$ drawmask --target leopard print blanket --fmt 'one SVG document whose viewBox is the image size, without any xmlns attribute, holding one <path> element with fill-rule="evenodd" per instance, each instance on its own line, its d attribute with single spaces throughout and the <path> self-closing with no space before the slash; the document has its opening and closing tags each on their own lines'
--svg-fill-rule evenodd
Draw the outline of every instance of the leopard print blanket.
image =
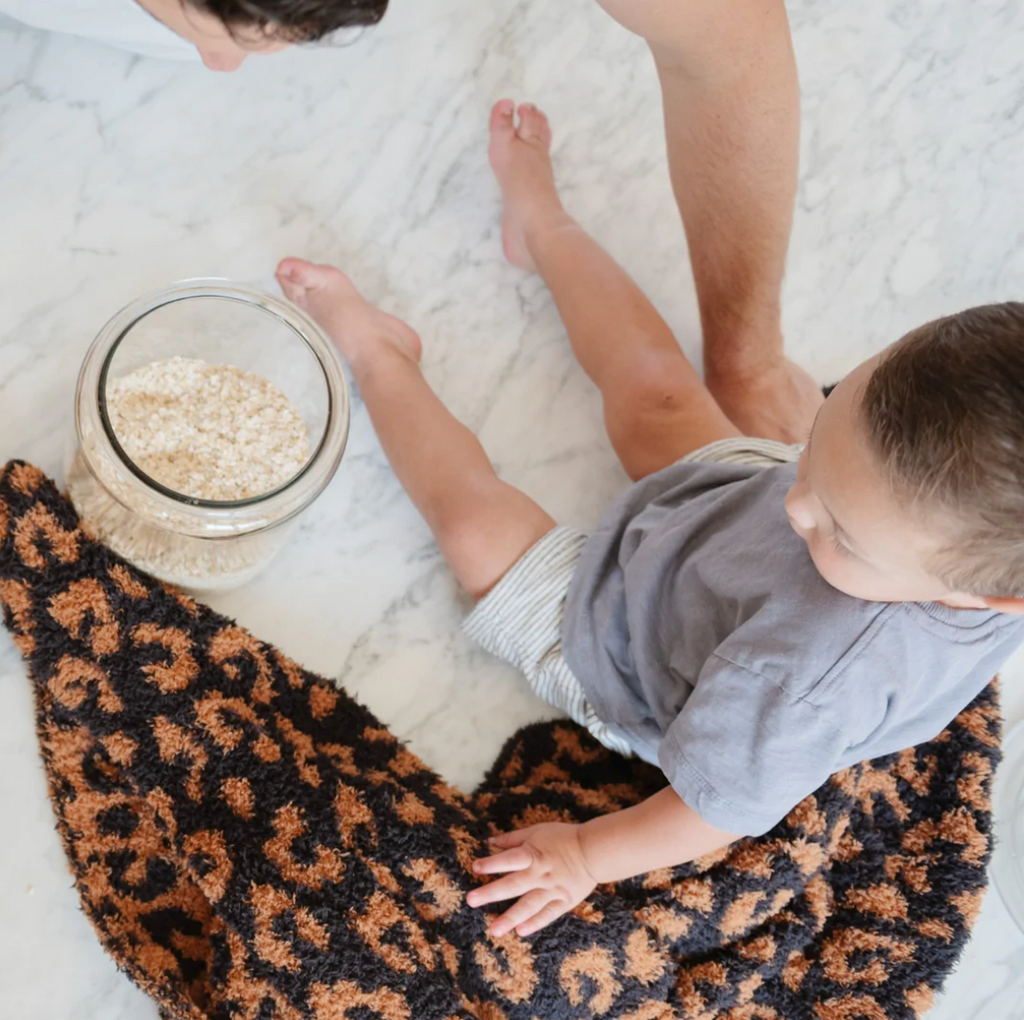
<svg viewBox="0 0 1024 1020">
<path fill-rule="evenodd" d="M 990 784 L 998 753 L 999 715 L 994 684 L 931 743 L 839 773 L 768 833 L 687 865 L 601 888 L 582 906 L 529 939 L 487 937 L 487 913 L 466 907 L 472 862 L 493 832 L 548 820 L 582 820 L 636 803 L 665 782 L 655 769 L 613 756 L 572 723 L 527 726 L 509 742 L 481 787 L 470 796 L 453 789 L 350 697 L 221 616 L 133 569 L 80 529 L 74 510 L 38 469 L 14 461 L 0 473 L 0 592 L 6 625 L 28 662 L 37 698 L 38 732 L 57 821 L 84 909 L 106 949 L 130 978 L 155 999 L 165 1020 L 670 1020 L 907 1020 L 924 1012 L 965 944 L 984 889 L 990 845 Z"/>
</svg>

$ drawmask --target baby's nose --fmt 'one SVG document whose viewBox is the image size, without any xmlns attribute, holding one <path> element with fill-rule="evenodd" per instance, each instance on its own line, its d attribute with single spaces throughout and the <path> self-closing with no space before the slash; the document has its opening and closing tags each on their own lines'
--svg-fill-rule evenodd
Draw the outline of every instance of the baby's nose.
<svg viewBox="0 0 1024 1020">
<path fill-rule="evenodd" d="M 815 528 L 815 520 L 813 512 L 800 491 L 800 486 L 797 482 L 787 493 L 784 505 L 790 523 L 796 533 L 805 539 Z"/>
<path fill-rule="evenodd" d="M 247 54 L 241 51 L 231 52 L 210 52 L 199 48 L 200 56 L 205 66 L 211 71 L 224 72 L 232 72 L 238 69 L 246 60 Z"/>
</svg>

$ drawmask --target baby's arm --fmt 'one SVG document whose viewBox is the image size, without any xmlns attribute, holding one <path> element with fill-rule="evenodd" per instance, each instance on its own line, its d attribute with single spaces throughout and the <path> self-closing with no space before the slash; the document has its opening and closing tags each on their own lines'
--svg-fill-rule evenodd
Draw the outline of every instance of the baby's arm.
<svg viewBox="0 0 1024 1020">
<path fill-rule="evenodd" d="M 475 872 L 482 875 L 506 873 L 504 877 L 471 892 L 466 899 L 472 908 L 517 897 L 517 902 L 491 924 L 490 933 L 498 938 L 514 928 L 520 936 L 529 936 L 584 900 L 599 883 L 618 881 L 656 869 L 681 864 L 718 849 L 740 838 L 708 824 L 669 787 L 638 805 L 579 824 L 545 823 L 499 836 L 491 841 L 497 853 L 474 863 Z"/>
</svg>

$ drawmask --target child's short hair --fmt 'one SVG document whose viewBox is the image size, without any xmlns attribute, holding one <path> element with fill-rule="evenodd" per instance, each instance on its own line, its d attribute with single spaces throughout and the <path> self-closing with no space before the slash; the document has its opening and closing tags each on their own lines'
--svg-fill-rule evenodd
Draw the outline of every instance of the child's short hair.
<svg viewBox="0 0 1024 1020">
<path fill-rule="evenodd" d="M 869 437 L 888 474 L 893 491 L 902 504 L 927 510 L 938 509 L 956 523 L 931 569 L 954 590 L 991 598 L 1024 594 L 1024 303 L 1013 302 L 973 308 L 919 327 L 886 353 L 866 384 L 861 405 Z"/>
<path fill-rule="evenodd" d="M 382 18 L 388 6 L 388 0 L 181 0 L 199 10 L 217 17 L 230 29 L 256 26 L 265 32 L 268 36 L 290 42 L 314 41 L 342 28 L 374 24 Z"/>
</svg>

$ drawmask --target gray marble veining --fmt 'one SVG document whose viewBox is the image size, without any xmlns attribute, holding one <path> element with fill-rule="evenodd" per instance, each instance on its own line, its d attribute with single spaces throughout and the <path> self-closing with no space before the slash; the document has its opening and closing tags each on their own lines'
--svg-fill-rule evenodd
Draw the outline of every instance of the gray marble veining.
<svg viewBox="0 0 1024 1020">
<path fill-rule="evenodd" d="M 502 472 L 565 522 L 588 527 L 625 481 L 603 434 L 597 397 L 572 359 L 551 300 L 539 281 L 504 263 L 500 247 L 498 193 L 486 165 L 486 116 L 500 95 L 532 99 L 548 109 L 555 129 L 555 163 L 567 205 L 647 290 L 691 354 L 698 348 L 698 325 L 684 238 L 668 183 L 657 81 L 645 47 L 610 21 L 591 0 L 396 1 L 384 23 L 347 49 L 315 49 L 253 60 L 234 76 L 138 59 L 86 43 L 0 27 L 0 459 L 25 456 L 60 477 L 76 370 L 86 347 L 107 317 L 132 297 L 178 278 L 220 275 L 271 286 L 276 259 L 294 253 L 342 265 L 371 298 L 412 323 L 424 337 L 426 374 L 455 412 L 479 433 Z M 784 299 L 791 352 L 823 381 L 831 381 L 910 326 L 961 306 L 1021 295 L 1024 285 L 1024 5 L 1021 0 L 824 2 L 792 0 L 790 9 L 803 86 L 802 179 Z M 349 451 L 337 477 L 267 577 L 212 602 L 314 669 L 339 679 L 444 774 L 468 788 L 517 725 L 549 714 L 514 673 L 468 645 L 458 629 L 464 604 L 421 523 L 391 475 L 357 400 Z M 156 1010 L 106 959 L 79 911 L 55 832 L 37 757 L 29 687 L 12 644 L 0 636 L 0 1014 L 49 1020 L 147 1020 Z M 932 1015 L 937 1020 L 1019 1019 L 1024 941 L 992 890 L 959 970 Z M 1024 714 L 1024 657 L 1006 670 L 1004 696 L 1011 721 Z"/>
</svg>

